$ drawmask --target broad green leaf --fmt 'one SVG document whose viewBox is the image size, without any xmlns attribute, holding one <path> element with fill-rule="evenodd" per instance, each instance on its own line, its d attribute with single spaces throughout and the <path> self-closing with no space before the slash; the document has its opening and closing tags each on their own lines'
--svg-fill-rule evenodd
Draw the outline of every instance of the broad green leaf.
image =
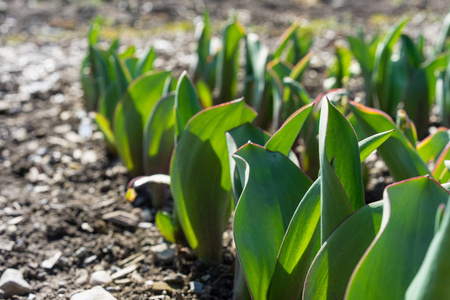
<svg viewBox="0 0 450 300">
<path fill-rule="evenodd" d="M 406 300 L 433 299 L 450 299 L 450 287 L 448 283 L 450 280 L 450 261 L 449 257 L 450 249 L 450 202 L 447 202 L 444 215 L 439 228 L 429 247 L 424 260 L 419 270 L 408 288 L 406 295 Z"/>
<path fill-rule="evenodd" d="M 231 182 L 225 132 L 240 125 L 253 120 L 257 114 L 245 104 L 245 100 L 241 99 L 204 110 L 194 116 L 188 123 L 178 142 L 172 158 L 171 167 L 171 189 L 177 214 L 182 228 L 191 247 L 199 258 L 207 262 L 220 262 L 222 247 L 222 235 L 231 212 L 232 205 Z"/>
<path fill-rule="evenodd" d="M 265 86 L 266 80 L 266 66 L 268 58 L 268 50 L 259 40 L 258 36 L 254 34 L 249 33 L 245 39 L 246 43 L 247 59 L 248 68 L 247 66 L 247 81 L 252 82 L 252 99 L 247 99 L 255 110 L 259 110 L 261 103 Z"/>
<path fill-rule="evenodd" d="M 434 222 L 436 211 L 440 204 L 447 202 L 448 192 L 435 181 L 427 176 L 412 179 L 388 186 L 385 191 L 383 213 L 381 227 L 375 239 L 361 259 L 353 273 L 346 291 L 346 299 L 387 299 L 403 299 L 406 291 L 422 263 L 430 243 L 434 235 Z"/>
<path fill-rule="evenodd" d="M 292 69 L 291 73 L 290 73 L 289 77 L 299 82 L 302 76 L 309 64 L 309 62 L 313 54 L 313 52 L 310 52 L 302 58 Z"/>
<path fill-rule="evenodd" d="M 422 64 L 422 68 L 426 74 L 426 78 L 428 90 L 428 103 L 429 107 L 433 106 L 436 93 L 436 84 L 437 78 L 436 73 L 439 71 L 444 71 L 447 67 L 447 71 L 450 67 L 448 67 L 450 63 L 449 59 L 450 57 L 450 53 L 446 52 Z"/>
<path fill-rule="evenodd" d="M 298 284 L 305 281 L 313 256 L 314 247 L 319 238 L 319 221 L 321 213 L 320 198 L 320 180 L 316 180 L 306 193 L 296 209 L 291 220 L 280 249 L 274 274 L 271 283 L 269 291 L 270 295 L 270 299 L 300 299 L 302 292 L 302 287 Z"/>
<path fill-rule="evenodd" d="M 199 100 L 204 108 L 208 108 L 213 106 L 213 98 L 212 93 L 210 89 L 206 83 L 201 80 L 199 80 L 196 85 L 198 94 Z"/>
<path fill-rule="evenodd" d="M 124 62 L 127 68 L 129 73 L 131 74 L 132 78 L 133 79 L 134 79 L 138 76 L 133 75 L 137 72 L 136 71 L 138 60 L 139 59 L 135 57 L 132 57 L 125 59 Z"/>
<path fill-rule="evenodd" d="M 98 37 L 101 27 L 101 25 L 103 21 L 103 17 L 101 16 L 97 16 L 91 24 L 88 33 L 88 37 L 89 45 L 92 46 L 96 45 L 98 42 Z"/>
<path fill-rule="evenodd" d="M 331 89 L 340 88 L 345 87 L 351 75 L 350 67 L 352 59 L 352 55 L 351 51 L 347 48 L 340 46 L 335 47 L 336 58 L 335 62 L 328 71 L 328 77 L 324 83 L 324 88 L 328 90 Z"/>
<path fill-rule="evenodd" d="M 291 41 L 292 39 L 292 44 L 289 48 L 286 55 L 286 60 L 292 64 L 296 64 L 306 56 L 307 56 L 312 46 L 313 42 L 313 37 L 312 33 L 305 31 L 301 31 L 300 28 L 296 32 L 296 34 L 292 36 Z"/>
<path fill-rule="evenodd" d="M 368 73 L 370 73 L 373 71 L 374 57 L 374 53 L 371 52 L 370 49 L 369 45 L 365 44 L 363 40 L 355 37 L 349 36 L 348 39 L 349 45 L 352 52 L 358 62 L 363 70 Z"/>
<path fill-rule="evenodd" d="M 417 128 L 418 133 L 419 137 L 425 136 L 427 131 L 429 122 L 428 118 L 431 107 L 430 106 L 428 96 L 430 87 L 427 83 L 427 75 L 425 69 L 417 69 L 411 76 L 409 80 L 407 85 L 403 89 L 403 95 L 402 99 L 404 104 L 404 109 L 407 113 L 410 118 Z M 431 84 L 435 85 L 435 81 Z M 400 88 L 396 86 L 392 88 Z M 434 73 L 432 76 L 434 77 Z"/>
<path fill-rule="evenodd" d="M 282 122 L 288 118 L 291 112 L 285 109 L 287 108 L 284 102 L 284 88 L 282 79 L 289 76 L 291 72 L 292 68 L 285 62 L 284 62 L 277 59 L 270 62 L 267 66 L 267 71 L 269 75 L 272 89 L 273 99 L 273 107 L 272 126 L 272 130 L 275 131 L 281 126 Z"/>
<path fill-rule="evenodd" d="M 176 132 L 178 137 L 181 135 L 187 123 L 194 115 L 198 113 L 201 109 L 195 88 L 185 70 L 181 75 L 177 85 L 176 92 L 175 107 L 176 119 Z"/>
<path fill-rule="evenodd" d="M 265 148 L 271 151 L 277 151 L 282 153 L 287 156 L 297 138 L 298 135 L 303 125 L 313 109 L 314 109 L 314 102 L 308 105 L 303 107 L 290 116 L 280 128 L 270 139 L 265 145 Z"/>
<path fill-rule="evenodd" d="M 311 185 L 311 180 L 285 156 L 277 152 L 272 152 L 254 144 L 247 144 L 234 155 L 244 188 L 235 211 L 234 226 L 235 241 L 239 258 L 253 299 L 267 299 L 269 286 L 276 266 L 277 258 L 282 241 L 291 219 L 301 199 Z"/>
<path fill-rule="evenodd" d="M 450 35 L 450 13 L 447 13 L 447 14 L 442 24 L 441 30 L 438 37 L 436 45 L 436 51 L 437 53 L 441 53 L 449 49 L 447 48 L 448 44 L 448 39 Z"/>
<path fill-rule="evenodd" d="M 283 80 L 283 85 L 286 87 L 284 97 L 284 102 L 293 101 L 293 106 L 298 107 L 302 107 L 312 102 L 311 98 L 305 88 L 298 82 L 289 77 L 285 77 Z"/>
<path fill-rule="evenodd" d="M 113 123 L 115 110 L 121 96 L 124 96 L 118 94 L 117 85 L 113 83 L 109 84 L 106 88 L 102 81 L 100 84 L 100 100 L 99 105 L 98 112 L 105 116 L 111 124 Z"/>
<path fill-rule="evenodd" d="M 114 72 L 116 76 L 116 82 L 117 90 L 120 98 L 121 97 L 126 93 L 127 89 L 130 84 L 132 80 L 132 78 L 129 71 L 126 66 L 124 62 L 117 57 L 114 53 L 113 57 L 114 65 Z"/>
<path fill-rule="evenodd" d="M 133 45 L 132 45 L 128 47 L 122 52 L 117 56 L 120 60 L 125 61 L 125 60 L 130 58 L 133 57 L 136 51 L 136 47 Z"/>
<path fill-rule="evenodd" d="M 297 23 L 293 23 L 282 35 L 277 43 L 277 47 L 275 52 L 273 56 L 274 60 L 280 57 L 285 49 L 289 41 L 297 34 L 297 30 L 299 29 L 299 24 Z"/>
<path fill-rule="evenodd" d="M 321 171 L 321 175 L 322 215 L 321 220 L 322 244 L 346 217 L 347 218 L 354 211 L 360 208 L 364 205 L 364 198 L 362 181 L 360 155 L 357 138 L 348 120 L 332 105 L 328 99 L 323 99 L 320 119 L 319 136 L 319 152 Z"/>
<path fill-rule="evenodd" d="M 232 187 L 234 203 L 234 208 L 242 192 L 242 187 L 241 180 L 239 174 L 236 169 L 236 163 L 232 156 L 238 149 L 247 143 L 250 142 L 263 146 L 270 139 L 270 135 L 266 133 L 261 129 L 249 123 L 246 123 L 242 125 L 231 130 L 226 133 L 227 146 L 229 158 L 230 168 L 230 173 L 232 181 Z"/>
<path fill-rule="evenodd" d="M 420 156 L 424 162 L 428 162 L 433 159 L 435 161 L 437 160 L 440 154 L 445 147 L 450 141 L 450 133 L 449 129 L 443 127 L 439 127 L 434 134 L 430 135 L 419 143 L 417 146 L 417 151 Z"/>
<path fill-rule="evenodd" d="M 450 126 L 450 68 L 450 60 L 446 71 L 438 72 L 436 80 L 436 86 L 435 90 L 436 100 L 436 105 L 439 109 L 439 113 L 441 120 L 441 125 L 448 127 Z"/>
<path fill-rule="evenodd" d="M 379 105 L 378 107 L 383 110 L 390 113 L 389 108 L 393 106 L 389 101 L 389 92 L 391 88 L 391 82 L 385 78 L 390 78 L 389 73 L 391 71 L 391 67 L 390 63 L 394 45 L 397 42 L 401 35 L 402 30 L 407 23 L 407 19 L 402 19 L 395 24 L 378 44 L 376 49 L 372 81 L 373 94 L 375 103 Z"/>
<path fill-rule="evenodd" d="M 153 48 L 151 46 L 144 55 L 143 57 L 142 57 L 138 60 L 135 72 L 135 77 L 137 77 L 143 74 L 152 70 L 153 68 L 153 63 L 156 57 L 156 54 Z"/>
<path fill-rule="evenodd" d="M 387 140 L 393 134 L 395 130 L 393 129 L 388 131 L 387 131 L 376 134 L 369 137 L 359 142 L 358 144 L 360 152 L 360 159 L 362 163 L 370 154 Z"/>
<path fill-rule="evenodd" d="M 378 151 L 387 165 L 391 174 L 396 182 L 398 181 L 422 175 L 429 174 L 429 171 L 424 161 L 423 161 L 404 135 L 398 130 L 393 122 L 388 115 L 378 110 L 370 108 L 355 102 L 350 102 L 350 107 L 353 113 L 361 127 L 367 135 L 372 135 L 384 131 L 395 129 L 397 129 L 385 143 L 378 148 Z"/>
<path fill-rule="evenodd" d="M 116 147 L 114 135 L 112 131 L 111 126 L 108 120 L 102 115 L 96 112 L 95 117 L 95 121 L 100 131 L 102 132 L 108 147 L 109 151 L 114 154 L 116 151 Z"/>
<path fill-rule="evenodd" d="M 343 299 L 347 284 L 358 262 L 374 239 L 380 228 L 383 209 L 383 201 L 379 201 L 365 206 L 357 211 L 342 223 L 332 234 L 326 241 L 315 258 L 309 270 L 304 289 L 303 299 Z"/>
<path fill-rule="evenodd" d="M 446 168 L 445 164 L 445 160 L 449 160 L 450 158 L 450 143 L 448 143 L 442 151 L 437 160 L 436 161 L 435 166 L 432 172 L 433 177 L 437 180 L 442 183 L 446 183 L 450 178 L 450 173 L 448 169 Z"/>
<path fill-rule="evenodd" d="M 197 51 L 196 49 L 197 55 L 197 59 L 194 79 L 195 81 L 200 80 L 206 80 L 208 67 L 208 59 L 210 55 L 211 28 L 209 20 L 209 15 L 206 10 L 203 14 L 203 21 L 198 24 L 196 29 L 196 33 L 198 42 Z"/>
<path fill-rule="evenodd" d="M 237 72 L 239 65 L 239 41 L 245 36 L 245 31 L 243 27 L 239 22 L 236 21 L 229 24 L 225 27 L 222 35 L 223 37 L 223 47 L 219 54 L 219 59 L 217 71 L 217 81 L 219 92 L 219 103 L 221 103 L 232 100 L 236 97 L 237 87 Z"/>
<path fill-rule="evenodd" d="M 169 174 L 169 166 L 172 153 L 174 146 L 175 124 L 174 103 L 175 105 L 175 96 L 173 93 L 160 99 L 155 105 L 147 121 L 144 132 L 144 142 L 143 140 L 144 154 L 143 158 L 144 162 L 144 170 L 146 175 L 159 174 Z"/>
<path fill-rule="evenodd" d="M 146 73 L 135 80 L 129 87 L 126 94 L 122 99 L 118 105 L 115 112 L 115 120 L 113 125 L 113 129 L 118 152 L 122 160 L 133 176 L 143 175 L 143 143 L 145 126 L 149 116 L 155 105 L 162 95 L 166 80 L 170 76 L 170 72 L 162 71 L 163 72 Z"/>
<path fill-rule="evenodd" d="M 155 222 L 158 228 L 163 236 L 168 242 L 172 243 L 176 243 L 177 241 L 176 237 L 177 233 L 177 229 L 173 222 L 172 217 L 169 213 L 159 210 L 161 211 L 158 211 L 155 217 Z"/>
<path fill-rule="evenodd" d="M 397 112 L 396 119 L 396 127 L 401 131 L 411 144 L 415 148 L 418 140 L 416 128 L 414 122 L 412 122 L 405 110 L 401 109 L 400 108 Z"/>
</svg>

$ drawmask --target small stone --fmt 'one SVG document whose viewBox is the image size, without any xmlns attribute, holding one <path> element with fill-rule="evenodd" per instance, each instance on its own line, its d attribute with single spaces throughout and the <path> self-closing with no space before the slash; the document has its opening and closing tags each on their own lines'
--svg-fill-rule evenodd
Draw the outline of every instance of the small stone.
<svg viewBox="0 0 450 300">
<path fill-rule="evenodd" d="M 165 290 L 168 294 L 172 294 L 173 293 L 173 289 L 166 283 L 162 281 L 158 281 L 153 283 L 152 290 L 157 294 L 162 294 Z"/>
<path fill-rule="evenodd" d="M 0 250 L 11 251 L 12 251 L 15 244 L 15 242 L 10 240 L 4 239 L 0 239 Z"/>
<path fill-rule="evenodd" d="M 140 222 L 138 225 L 139 228 L 148 229 L 152 228 L 155 226 L 152 223 L 148 222 Z"/>
<path fill-rule="evenodd" d="M 147 280 L 146 282 L 145 280 L 145 285 L 147 286 L 151 286 L 149 287 L 153 286 L 154 282 L 153 280 Z"/>
<path fill-rule="evenodd" d="M 87 265 L 93 262 L 97 259 L 97 256 L 96 255 L 92 255 L 92 256 L 86 258 L 83 263 L 86 265 Z"/>
<path fill-rule="evenodd" d="M 28 294 L 31 292 L 31 286 L 25 281 L 21 272 L 15 269 L 10 268 L 5 270 L 0 279 L 0 289 L 4 291 L 4 297 L 7 298 L 17 295 L 20 296 Z"/>
<path fill-rule="evenodd" d="M 132 265 L 130 266 L 120 270 L 115 273 L 111 275 L 111 278 L 115 280 L 121 278 L 134 271 L 137 269 L 137 265 Z"/>
<path fill-rule="evenodd" d="M 210 279 L 212 277 L 208 274 L 205 275 L 201 277 L 202 281 L 206 281 Z"/>
<path fill-rule="evenodd" d="M 84 164 L 88 164 L 95 163 L 97 161 L 97 157 L 96 152 L 92 150 L 87 150 L 89 151 L 84 152 L 81 157 L 81 163 Z"/>
<path fill-rule="evenodd" d="M 115 300 L 117 299 L 100 286 L 97 286 L 93 288 L 76 294 L 71 297 L 70 300 Z"/>
<path fill-rule="evenodd" d="M 189 284 L 189 286 L 190 290 L 197 294 L 201 294 L 203 290 L 203 284 L 201 282 L 195 281 L 191 281 Z"/>
<path fill-rule="evenodd" d="M 164 277 L 163 280 L 164 282 L 172 284 L 183 284 L 187 277 L 186 275 L 179 273 L 175 273 L 177 274 L 171 274 Z"/>
<path fill-rule="evenodd" d="M 139 218 L 133 214 L 124 211 L 118 210 L 103 215 L 101 219 L 112 222 L 114 224 L 125 227 L 132 227 L 132 228 L 136 227 L 139 222 Z"/>
<path fill-rule="evenodd" d="M 160 261 L 164 263 L 168 263 L 172 261 L 175 255 L 175 245 L 171 243 L 170 247 L 167 243 L 161 243 L 161 244 L 153 246 L 150 248 L 154 255 L 156 259 L 156 260 Z"/>
<path fill-rule="evenodd" d="M 57 263 L 61 257 L 62 256 L 62 252 L 60 251 L 58 251 L 51 257 L 45 260 L 41 263 L 41 267 L 45 269 L 51 270 Z"/>
<path fill-rule="evenodd" d="M 87 251 L 85 247 L 81 247 L 75 252 L 75 256 L 79 259 L 84 259 L 87 255 Z"/>
<path fill-rule="evenodd" d="M 109 273 L 105 271 L 97 271 L 92 274 L 90 279 L 90 283 L 92 286 L 101 285 L 107 285 L 111 283 L 112 281 L 112 279 Z"/>
<path fill-rule="evenodd" d="M 131 274 L 131 278 L 136 282 L 139 283 L 143 283 L 144 281 L 143 277 L 136 271 L 135 271 Z"/>
<path fill-rule="evenodd" d="M 90 223 L 85 222 L 81 224 L 82 231 L 83 230 L 91 233 L 95 231 L 94 230 L 89 224 Z"/>
<path fill-rule="evenodd" d="M 84 140 L 76 133 L 72 131 L 68 131 L 70 132 L 65 133 L 64 138 L 68 141 L 75 144 L 78 143 L 82 143 Z"/>
<path fill-rule="evenodd" d="M 79 272 L 78 278 L 75 280 L 75 284 L 79 285 L 83 285 L 87 283 L 89 275 L 88 276 L 88 271 L 84 269 L 81 269 Z"/>
</svg>

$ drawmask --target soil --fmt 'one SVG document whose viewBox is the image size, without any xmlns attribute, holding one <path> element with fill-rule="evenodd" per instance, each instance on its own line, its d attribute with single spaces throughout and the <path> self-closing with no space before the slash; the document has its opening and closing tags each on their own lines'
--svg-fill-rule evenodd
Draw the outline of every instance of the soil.
<svg viewBox="0 0 450 300">
<path fill-rule="evenodd" d="M 402 15 L 412 16 L 408 30 L 415 33 L 421 30 L 426 33 L 436 32 L 443 13 L 449 11 L 448 0 L 420 1 L 357 1 L 334 0 L 319 4 L 308 1 L 260 1 L 256 0 L 208 1 L 75 1 L 65 0 L 43 1 L 0 1 L 0 273 L 9 268 L 19 269 L 32 288 L 32 294 L 16 299 L 69 299 L 74 293 L 90 288 L 89 281 L 79 280 L 86 273 L 91 274 L 97 270 L 117 270 L 125 265 L 127 259 L 142 257 L 135 261 L 136 270 L 106 286 L 107 290 L 118 299 L 165 299 L 152 297 L 162 293 L 151 284 L 162 280 L 165 276 L 178 273 L 186 275 L 178 284 L 172 285 L 166 295 L 177 299 L 230 299 L 232 295 L 235 254 L 232 246 L 230 229 L 225 232 L 223 261 L 221 265 L 207 266 L 197 259 L 189 248 L 178 248 L 175 258 L 167 262 L 159 261 L 149 247 L 162 243 L 162 238 L 155 225 L 144 222 L 141 212 L 123 201 L 126 185 L 131 178 L 122 163 L 107 154 L 102 135 L 97 131 L 84 107 L 79 79 L 79 66 L 88 46 L 85 37 L 90 20 L 100 13 L 107 17 L 111 34 L 120 34 L 123 44 L 134 44 L 141 50 L 148 45 L 155 45 L 159 58 L 156 64 L 163 68 L 174 69 L 174 76 L 189 67 L 195 45 L 192 22 L 206 7 L 210 12 L 213 24 L 222 24 L 235 11 L 246 26 L 261 33 L 262 39 L 270 46 L 291 22 L 300 17 L 306 25 L 317 26 L 318 39 L 315 44 L 318 60 L 313 61 L 304 83 L 313 96 L 322 92 L 322 84 L 333 43 L 342 38 L 358 24 L 372 32 L 380 27 L 391 25 L 394 19 Z M 374 155 L 370 163 L 372 167 L 367 200 L 371 202 L 381 198 L 381 192 L 390 179 L 382 162 Z M 126 211 L 137 216 L 141 223 L 130 227 L 125 227 L 104 219 L 104 214 L 117 210 Z M 43 262 L 60 251 L 62 255 L 54 266 L 47 267 Z M 189 287 L 192 281 L 203 284 L 202 290 L 194 291 Z M 357 83 L 352 96 L 359 96 Z"/>
</svg>

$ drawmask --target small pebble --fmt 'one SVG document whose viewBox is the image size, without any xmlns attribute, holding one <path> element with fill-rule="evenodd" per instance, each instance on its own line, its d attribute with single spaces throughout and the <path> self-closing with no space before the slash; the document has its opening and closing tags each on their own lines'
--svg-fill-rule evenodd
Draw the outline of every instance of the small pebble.
<svg viewBox="0 0 450 300">
<path fill-rule="evenodd" d="M 203 284 L 201 282 L 195 281 L 191 281 L 189 284 L 190 290 L 197 294 L 201 294 L 203 290 Z"/>
<path fill-rule="evenodd" d="M 63 252 L 59 251 L 54 254 L 54 255 L 47 259 L 42 262 L 41 265 L 42 268 L 50 270 L 54 267 L 61 257 Z"/>
<path fill-rule="evenodd" d="M 115 300 L 117 299 L 100 286 L 97 286 L 93 288 L 76 294 L 71 297 L 70 300 Z"/>
<path fill-rule="evenodd" d="M 31 286 L 25 281 L 21 272 L 15 269 L 10 268 L 5 270 L 0 279 L 0 289 L 3 290 L 5 298 L 9 298 L 15 295 L 20 296 L 29 294 L 31 291 Z"/>
<path fill-rule="evenodd" d="M 171 243 L 170 247 L 167 243 L 161 243 L 161 244 L 153 246 L 150 248 L 154 255 L 156 259 L 157 260 L 164 263 L 168 263 L 172 261 L 175 255 L 175 245 Z"/>
<path fill-rule="evenodd" d="M 101 285 L 107 285 L 111 283 L 112 281 L 112 279 L 108 272 L 104 271 L 97 271 L 92 274 L 90 279 L 90 283 L 92 286 Z"/>
<path fill-rule="evenodd" d="M 83 285 L 87 283 L 89 275 L 88 276 L 88 271 L 84 269 L 81 269 L 79 272 L 78 278 L 75 280 L 75 284 L 79 285 Z"/>
</svg>

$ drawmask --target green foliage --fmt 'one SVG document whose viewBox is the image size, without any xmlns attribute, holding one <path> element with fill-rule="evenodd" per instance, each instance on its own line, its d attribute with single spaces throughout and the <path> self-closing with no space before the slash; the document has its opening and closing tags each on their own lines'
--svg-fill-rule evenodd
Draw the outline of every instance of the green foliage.
<svg viewBox="0 0 450 300">
<path fill-rule="evenodd" d="M 417 140 L 414 130 L 413 123 L 408 122 L 408 117 L 404 112 L 400 111 L 404 120 L 399 122 L 400 128 L 394 124 L 390 117 L 378 110 L 369 108 L 355 102 L 351 102 L 351 109 L 358 123 L 366 134 L 373 134 L 392 129 L 397 129 L 388 141 L 377 150 L 388 167 L 391 174 L 396 181 L 402 180 L 422 175 L 431 174 L 435 179 L 441 183 L 447 182 L 450 178 L 450 173 L 445 164 L 445 160 L 450 159 L 450 143 L 448 129 L 441 127 L 432 135 L 428 137 L 416 145 L 415 141 Z M 427 164 L 432 160 L 434 163 L 432 170 L 428 169 Z M 405 129 L 408 123 L 412 127 Z"/>
<path fill-rule="evenodd" d="M 170 72 L 152 70 L 156 54 L 152 47 L 140 58 L 135 56 L 136 48 L 132 45 L 120 53 L 118 39 L 105 50 L 98 45 L 101 18 L 94 20 L 88 35 L 89 49 L 80 69 L 87 109 L 96 111 L 95 121 L 105 137 L 109 150 L 118 154 L 132 175 L 171 174 L 163 176 L 166 183 L 170 183 L 174 204 L 173 215 L 158 211 L 155 221 L 165 239 L 177 243 L 187 242 L 199 258 L 208 263 L 219 263 L 222 258 L 222 236 L 234 208 L 234 232 L 238 262 L 236 270 L 236 298 L 248 296 L 245 283 L 253 299 L 413 299 L 448 298 L 450 291 L 447 287 L 450 214 L 445 205 L 448 201 L 448 192 L 439 184 L 450 180 L 450 131 L 443 127 L 420 142 L 427 135 L 428 115 L 436 99 L 443 125 L 449 125 L 450 97 L 450 69 L 448 49 L 449 17 L 445 20 L 432 57 L 426 58 L 424 37 L 413 40 L 402 32 L 407 20 L 401 20 L 385 34 L 377 35 L 367 42 L 363 34 L 348 38 L 349 48 L 336 47 L 336 59 L 328 73 L 327 88 L 347 87 L 351 73 L 352 53 L 360 65 L 366 93 L 366 106 L 347 100 L 347 90 L 337 89 L 312 101 L 301 81 L 310 61 L 312 39 L 295 23 L 282 35 L 272 54 L 254 33 L 248 33 L 236 19 L 229 20 L 219 37 L 213 37 L 209 17 L 206 12 L 198 28 L 197 62 L 192 66 L 192 81 L 185 71 L 178 80 L 173 79 Z M 376 149 L 386 163 L 395 181 L 406 180 L 386 187 L 382 201 L 365 205 L 361 162 Z M 158 184 L 150 186 L 153 203 L 158 209 L 162 206 L 167 190 Z M 238 83 L 242 46 L 245 41 L 245 69 L 242 84 Z M 242 93 L 246 98 L 232 101 Z"/>
<path fill-rule="evenodd" d="M 425 58 L 423 45 L 424 39 L 420 35 L 416 43 L 408 36 L 401 33 L 407 21 L 403 18 L 384 35 L 374 37 L 369 43 L 365 43 L 363 33 L 358 37 L 348 37 L 350 48 L 361 67 L 363 77 L 365 81 L 366 105 L 377 108 L 394 117 L 399 106 L 403 107 L 417 128 L 419 138 L 425 137 L 428 126 L 428 116 L 433 105 L 436 94 L 443 99 L 442 83 L 438 84 L 438 88 L 436 92 L 436 72 L 444 70 L 449 55 L 444 53 L 444 45 L 442 41 L 448 33 L 448 25 L 444 25 L 438 45 L 436 54 L 428 59 Z M 394 47 L 401 41 L 400 47 Z M 440 103 L 446 103 L 442 99 Z"/>
<path fill-rule="evenodd" d="M 225 132 L 246 122 L 251 122 L 255 116 L 255 112 L 245 105 L 244 100 L 238 100 L 207 109 L 195 115 L 187 124 L 179 139 L 173 155 L 171 166 L 171 188 L 177 215 L 188 242 L 199 258 L 207 262 L 220 262 L 222 250 L 222 235 L 231 213 L 231 182 L 226 144 Z"/>
<path fill-rule="evenodd" d="M 250 143 L 240 148 L 234 155 L 243 189 L 235 211 L 234 230 L 238 256 L 253 299 L 297 299 L 302 295 L 301 282 L 304 282 L 316 251 L 316 246 L 322 235 L 322 245 L 339 226 L 341 222 L 353 213 L 352 204 L 357 209 L 364 205 L 364 197 L 362 191 L 360 161 L 384 141 L 391 132 L 366 140 L 359 145 L 351 126 L 342 114 L 328 101 L 324 99 L 320 123 L 321 175 L 313 184 L 298 167 L 286 156 L 279 152 L 273 152 L 268 149 L 269 142 L 263 147 Z M 340 139 L 340 149 L 331 146 L 333 138 Z M 282 129 L 273 135 L 277 137 L 287 133 Z M 352 180 L 358 182 L 358 176 L 360 185 L 351 185 Z M 352 163 L 357 163 L 357 168 L 353 167 Z M 287 122 L 284 126 L 293 126 Z M 297 127 L 297 133 L 302 129 Z"/>
</svg>

